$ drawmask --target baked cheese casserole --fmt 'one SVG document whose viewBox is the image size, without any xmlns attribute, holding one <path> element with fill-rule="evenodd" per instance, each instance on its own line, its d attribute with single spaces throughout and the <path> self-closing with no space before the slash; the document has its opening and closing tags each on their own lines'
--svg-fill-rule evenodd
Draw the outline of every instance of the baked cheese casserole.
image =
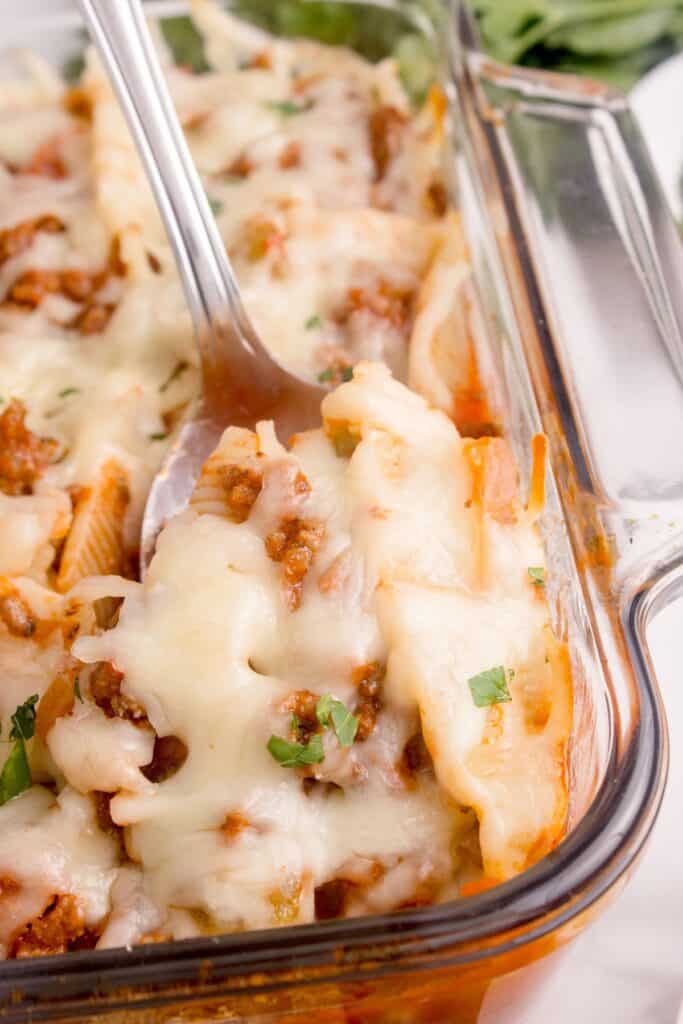
<svg viewBox="0 0 683 1024">
<path fill-rule="evenodd" d="M 198 357 L 172 255 L 117 103 L 92 52 L 78 86 L 71 87 L 35 56 L 22 54 L 23 73 L 0 85 L 0 946 L 5 957 L 108 947 L 390 911 L 466 896 L 516 875 L 547 853 L 562 838 L 567 812 L 566 759 L 573 707 L 567 653 L 550 626 L 543 549 L 536 525 L 543 505 L 544 443 L 537 437 L 530 495 L 520 495 L 515 463 L 496 426 L 495 402 L 483 395 L 473 343 L 480 326 L 461 225 L 449 202 L 442 166 L 446 103 L 437 87 L 414 107 L 393 58 L 373 63 L 342 47 L 271 36 L 205 0 L 191 7 L 209 65 L 200 74 L 178 65 L 157 31 L 174 100 L 256 328 L 279 360 L 298 373 L 329 384 L 318 428 L 281 443 L 271 423 L 228 429 L 203 469 L 187 510 L 165 525 L 143 584 L 136 575 L 141 513 L 151 480 L 199 388 Z"/>
</svg>

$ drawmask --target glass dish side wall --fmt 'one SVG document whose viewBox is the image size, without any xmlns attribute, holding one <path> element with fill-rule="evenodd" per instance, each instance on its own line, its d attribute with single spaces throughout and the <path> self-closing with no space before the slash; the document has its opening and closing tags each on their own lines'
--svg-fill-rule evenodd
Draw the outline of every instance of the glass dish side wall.
<svg viewBox="0 0 683 1024">
<path fill-rule="evenodd" d="M 384 916 L 117 951 L 86 953 L 0 965 L 0 1020 L 77 1020 L 142 1021 L 238 1019 L 287 1023 L 314 1017 L 319 1022 L 481 1022 L 508 1024 L 519 1021 L 525 1003 L 557 960 L 561 947 L 585 925 L 624 882 L 650 826 L 661 789 L 664 755 L 661 721 L 639 643 L 629 652 L 636 660 L 632 669 L 625 646 L 616 650 L 616 689 L 605 676 L 595 648 L 585 595 L 591 596 L 583 563 L 575 561 L 564 526 L 558 489 L 552 484 L 546 526 L 550 557 L 565 584 L 555 596 L 558 625 L 572 638 L 577 680 L 583 686 L 572 774 L 572 833 L 557 851 L 523 875 L 489 893 L 456 903 Z M 510 285 L 510 268 L 520 265 L 519 240 L 511 230 L 501 236 L 492 231 L 490 196 L 495 191 L 497 169 L 484 167 L 476 157 L 477 134 L 483 130 L 461 107 L 463 83 L 456 58 L 453 80 L 444 54 L 442 75 L 464 129 L 457 134 L 458 151 L 448 154 L 466 219 L 482 308 L 482 330 L 477 340 L 524 472 L 529 439 L 557 408 L 557 396 L 549 384 L 544 392 L 543 417 L 539 416 L 538 388 L 530 375 L 521 338 L 534 331 Z M 431 38 L 446 42 L 446 28 L 431 21 L 438 4 L 384 3 Z M 612 638 L 621 632 L 621 607 L 600 597 L 601 615 Z M 70 44 L 50 23 L 57 58 L 68 53 Z M 26 25 L 16 40 L 30 45 L 36 23 Z M 150 4 L 151 9 L 176 12 L 182 4 Z M 563 486 L 562 465 L 553 461 L 553 470 Z M 643 779 L 640 789 L 633 784 L 636 770 Z M 449 40 L 458 51 L 457 32 Z M 75 25 L 67 15 L 64 27 Z"/>
</svg>

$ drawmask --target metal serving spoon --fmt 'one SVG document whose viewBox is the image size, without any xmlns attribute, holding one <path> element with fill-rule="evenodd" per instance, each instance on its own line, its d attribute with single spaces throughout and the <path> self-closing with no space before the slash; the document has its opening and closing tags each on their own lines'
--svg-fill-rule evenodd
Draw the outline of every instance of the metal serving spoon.
<svg viewBox="0 0 683 1024">
<path fill-rule="evenodd" d="M 202 393 L 152 484 L 143 519 L 139 566 L 143 577 L 151 558 L 159 531 L 167 520 L 186 505 L 202 464 L 225 429 L 230 424 L 251 427 L 260 419 L 273 419 L 281 439 L 320 423 L 320 403 L 326 391 L 293 375 L 276 363 L 257 335 L 242 304 L 236 279 L 175 113 L 145 21 L 140 0 L 79 0 L 80 8 L 117 95 L 143 163 L 174 253 L 193 321 L 201 361 Z"/>
</svg>

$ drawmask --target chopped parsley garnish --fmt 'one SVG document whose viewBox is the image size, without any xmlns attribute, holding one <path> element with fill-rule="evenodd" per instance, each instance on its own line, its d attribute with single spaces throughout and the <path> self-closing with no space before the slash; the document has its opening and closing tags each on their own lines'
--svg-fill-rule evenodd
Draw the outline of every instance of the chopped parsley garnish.
<svg viewBox="0 0 683 1024">
<path fill-rule="evenodd" d="M 305 323 L 305 329 L 310 330 L 320 328 L 322 323 L 320 316 L 316 314 L 314 314 L 307 319 Z"/>
<path fill-rule="evenodd" d="M 353 366 L 345 366 L 340 368 L 329 367 L 317 375 L 318 382 L 323 383 L 330 383 L 336 381 L 339 383 L 344 383 L 353 379 Z"/>
<path fill-rule="evenodd" d="M 0 774 L 0 806 L 31 787 L 32 782 L 29 764 L 25 746 L 25 742 L 33 737 L 35 729 L 35 722 L 36 714 L 35 707 L 38 701 L 38 695 L 34 694 L 18 707 L 11 717 L 12 726 L 9 739 L 14 743 Z"/>
<path fill-rule="evenodd" d="M 534 586 L 541 587 L 545 585 L 545 570 L 541 567 L 529 567 L 527 571 L 531 581 Z"/>
<path fill-rule="evenodd" d="M 35 729 L 36 712 L 35 707 L 39 698 L 36 693 L 26 700 L 23 704 L 19 706 L 11 717 L 12 727 L 10 733 L 10 740 L 27 740 L 33 737 Z"/>
<path fill-rule="evenodd" d="M 84 703 L 80 687 L 79 677 L 77 676 L 74 680 L 74 693 L 75 697 L 79 702 Z"/>
<path fill-rule="evenodd" d="M 219 216 L 222 212 L 224 208 L 224 204 L 222 200 L 210 197 L 208 197 L 209 204 L 211 209 L 214 216 Z"/>
<path fill-rule="evenodd" d="M 478 707 L 484 707 L 504 702 L 508 702 L 512 699 L 507 686 L 506 673 L 504 667 L 498 666 L 470 678 L 468 683 L 474 703 Z"/>
<path fill-rule="evenodd" d="M 325 728 L 329 728 L 331 723 L 341 747 L 350 747 L 355 740 L 360 720 L 350 712 L 342 702 L 334 698 L 329 693 L 319 698 L 316 708 L 316 716 L 321 725 Z"/>
<path fill-rule="evenodd" d="M 72 395 L 80 393 L 81 388 L 72 387 L 68 387 L 59 392 L 58 397 L 61 399 L 68 397 Z"/>
<path fill-rule="evenodd" d="M 161 441 L 167 439 L 168 434 L 164 432 L 154 433 L 148 436 L 151 441 Z"/>
<path fill-rule="evenodd" d="M 284 117 L 289 117 L 298 115 L 307 111 L 312 107 L 312 100 L 303 104 L 299 104 L 291 100 L 276 100 L 272 101 L 266 101 L 265 106 Z"/>
<path fill-rule="evenodd" d="M 172 54 L 175 66 L 187 68 L 196 74 L 206 73 L 210 68 L 205 55 L 203 38 L 197 29 L 193 21 L 188 15 L 160 18 L 159 25 L 164 39 Z"/>
<path fill-rule="evenodd" d="M 291 742 L 272 734 L 268 742 L 267 748 L 273 758 L 283 767 L 303 766 L 320 763 L 324 760 L 324 751 L 320 734 L 311 736 L 306 744 Z"/>
<path fill-rule="evenodd" d="M 189 368 L 189 364 L 184 361 L 179 361 L 165 382 L 159 388 L 160 393 L 164 393 L 170 386 L 174 382 L 181 377 L 182 374 Z"/>
<path fill-rule="evenodd" d="M 83 52 L 79 52 L 66 60 L 62 68 L 62 76 L 68 85 L 73 86 L 77 84 L 80 79 L 85 68 L 85 58 Z"/>
<path fill-rule="evenodd" d="M 401 37 L 395 45 L 393 55 L 397 63 L 401 80 L 414 105 L 418 106 L 422 104 L 426 98 L 431 84 L 435 78 L 435 65 L 436 57 L 432 43 L 421 33 L 410 33 Z"/>
</svg>

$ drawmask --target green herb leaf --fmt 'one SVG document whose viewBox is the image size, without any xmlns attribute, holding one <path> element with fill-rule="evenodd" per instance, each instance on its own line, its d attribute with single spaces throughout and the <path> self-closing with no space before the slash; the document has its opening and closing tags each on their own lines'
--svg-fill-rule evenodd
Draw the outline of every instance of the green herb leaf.
<svg viewBox="0 0 683 1024">
<path fill-rule="evenodd" d="M 350 381 L 353 377 L 353 366 L 345 366 L 341 368 L 329 367 L 317 375 L 317 380 L 321 383 L 328 383 L 336 381 L 341 383 Z"/>
<path fill-rule="evenodd" d="M 0 774 L 0 806 L 31 787 L 32 782 L 30 768 L 23 739 L 16 739 L 13 746 Z"/>
<path fill-rule="evenodd" d="M 175 65 L 189 69 L 196 74 L 201 74 L 209 70 L 209 65 L 206 59 L 203 39 L 190 16 L 180 16 L 162 18 L 159 23 L 163 37 L 172 54 Z"/>
<path fill-rule="evenodd" d="M 32 738 L 34 734 L 36 713 L 35 708 L 39 698 L 38 694 L 34 694 L 27 699 L 23 704 L 19 706 L 11 717 L 12 727 L 10 734 L 10 740 L 27 740 Z"/>
<path fill-rule="evenodd" d="M 341 747 L 350 747 L 354 742 L 358 729 L 359 723 L 359 719 L 350 712 L 343 703 L 339 701 L 335 701 L 331 709 L 330 715 L 334 729 L 339 743 Z"/>
<path fill-rule="evenodd" d="M 217 198 L 208 197 L 209 204 L 211 209 L 214 216 L 219 216 L 222 212 L 224 208 L 224 204 L 222 200 L 216 199 Z"/>
<path fill-rule="evenodd" d="M 58 397 L 62 399 L 71 396 L 69 395 L 79 394 L 81 389 L 74 387 L 68 387 L 59 392 Z"/>
<path fill-rule="evenodd" d="M 310 738 L 307 744 L 293 743 L 275 735 L 271 736 L 266 747 L 273 758 L 283 767 L 290 767 L 320 763 L 324 760 L 324 754 L 321 734 L 316 734 Z"/>
<path fill-rule="evenodd" d="M 148 436 L 151 441 L 161 441 L 167 439 L 168 434 L 163 432 L 154 433 Z"/>
<path fill-rule="evenodd" d="M 545 585 L 545 570 L 541 567 L 529 567 L 527 571 L 531 581 L 534 586 L 541 587 Z"/>
<path fill-rule="evenodd" d="M 508 702 L 512 699 L 507 687 L 506 674 L 505 670 L 501 665 L 469 678 L 468 683 L 474 703 L 478 707 L 483 707 L 504 702 Z"/>
<path fill-rule="evenodd" d="M 62 67 L 62 76 L 66 83 L 71 86 L 75 86 L 80 79 L 85 68 L 85 58 L 83 53 L 79 52 L 66 60 Z"/>
<path fill-rule="evenodd" d="M 290 728 L 296 735 L 300 727 L 300 721 L 297 715 L 293 713 L 290 720 Z"/>
<path fill-rule="evenodd" d="M 305 325 L 305 329 L 308 330 L 320 328 L 322 323 L 320 316 L 316 314 L 314 314 L 306 320 Z"/>
<path fill-rule="evenodd" d="M 184 361 L 179 361 L 167 379 L 159 388 L 160 393 L 165 393 L 172 383 L 176 380 L 189 368 L 189 364 Z"/>
<path fill-rule="evenodd" d="M 329 726 L 329 719 L 334 699 L 331 694 L 326 694 L 320 697 L 316 705 L 316 716 L 320 725 L 326 728 Z"/>
<path fill-rule="evenodd" d="M 312 103 L 308 102 L 303 104 L 299 104 L 291 100 L 285 100 L 281 101 L 266 101 L 265 106 L 285 117 L 295 116 L 303 113 L 311 108 Z"/>
<path fill-rule="evenodd" d="M 414 104 L 420 104 L 425 100 L 430 86 L 435 79 L 436 67 L 436 59 L 431 45 L 423 34 L 405 34 L 394 47 L 394 56 L 398 64 L 400 78 L 405 89 Z"/>
<path fill-rule="evenodd" d="M 397 40 L 403 36 L 412 24 L 412 19 L 397 16 L 397 9 L 385 9 L 376 4 L 339 2 L 328 0 L 271 0 L 231 0 L 230 9 L 237 15 L 247 19 L 277 35 L 313 39 L 326 44 L 351 47 L 370 60 L 374 61 L 390 56 Z M 421 0 L 420 11 L 423 15 L 431 13 L 432 7 L 441 14 L 442 0 Z"/>
<path fill-rule="evenodd" d="M 80 687 L 79 677 L 77 676 L 74 681 L 74 693 L 75 697 L 79 702 L 84 703 Z"/>
<path fill-rule="evenodd" d="M 325 728 L 332 726 L 341 747 L 348 747 L 353 744 L 359 725 L 359 719 L 350 712 L 342 702 L 334 698 L 329 693 L 319 698 L 316 708 L 316 716 L 321 725 Z"/>
</svg>

